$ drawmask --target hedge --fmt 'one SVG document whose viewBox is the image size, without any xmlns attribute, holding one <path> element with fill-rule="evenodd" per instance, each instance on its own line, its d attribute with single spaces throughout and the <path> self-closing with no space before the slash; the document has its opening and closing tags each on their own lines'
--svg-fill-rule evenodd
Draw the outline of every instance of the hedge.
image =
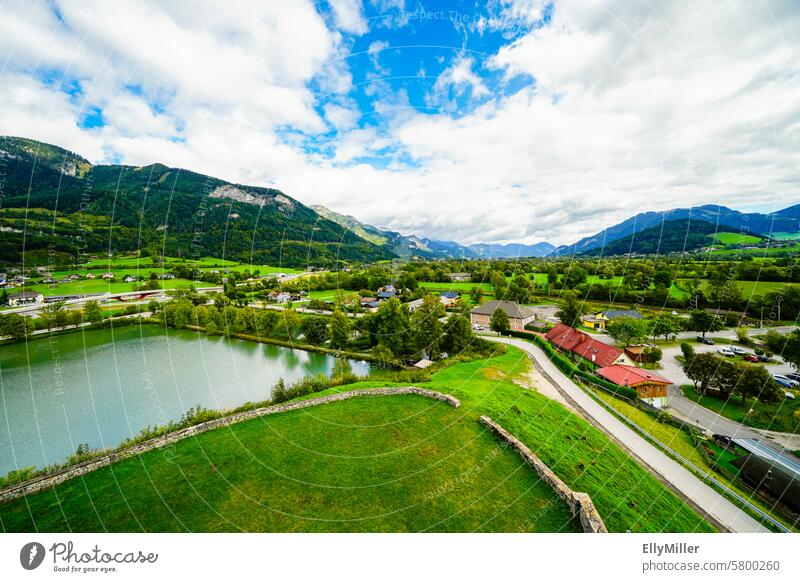
<svg viewBox="0 0 800 582">
<path fill-rule="evenodd" d="M 600 386 L 609 391 L 618 395 L 635 401 L 639 398 L 636 390 L 630 388 L 619 386 L 615 384 L 586 371 L 580 369 L 577 364 L 566 358 L 557 352 L 550 343 L 538 335 L 514 330 L 510 330 L 507 335 L 531 341 L 543 350 L 547 356 L 557 367 L 569 377 L 575 376 L 592 383 Z"/>
</svg>

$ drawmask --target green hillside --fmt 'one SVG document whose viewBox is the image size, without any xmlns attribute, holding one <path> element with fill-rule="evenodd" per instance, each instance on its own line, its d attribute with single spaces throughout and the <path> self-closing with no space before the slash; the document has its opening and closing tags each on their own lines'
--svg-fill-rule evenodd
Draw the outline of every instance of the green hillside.
<svg viewBox="0 0 800 582">
<path fill-rule="evenodd" d="M 233 260 L 296 266 L 311 264 L 324 265 L 339 260 L 377 260 L 393 258 L 391 250 L 360 238 L 342 226 L 322 217 L 310 208 L 274 189 L 232 184 L 210 176 L 157 164 L 141 167 L 117 165 L 93 165 L 78 155 L 54 146 L 20 138 L 0 137 L 0 157 L 6 176 L 0 225 L 6 229 L 0 245 L 0 263 L 7 265 L 45 263 L 53 260 L 67 262 L 95 253 L 120 252 L 151 248 L 179 257 L 222 256 Z"/>
</svg>

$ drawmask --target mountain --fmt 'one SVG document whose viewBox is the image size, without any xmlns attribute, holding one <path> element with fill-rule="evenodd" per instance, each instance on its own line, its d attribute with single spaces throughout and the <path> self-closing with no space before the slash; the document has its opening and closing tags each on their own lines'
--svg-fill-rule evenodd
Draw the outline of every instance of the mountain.
<svg viewBox="0 0 800 582">
<path fill-rule="evenodd" d="M 417 257 L 424 258 L 475 258 L 475 256 L 467 247 L 451 241 L 441 241 L 417 237 L 413 235 L 403 235 L 397 232 L 363 223 L 352 216 L 338 213 L 320 205 L 314 205 L 313 209 L 322 216 L 337 223 L 358 236 L 377 245 L 383 245 L 396 255 L 403 258 Z"/>
<path fill-rule="evenodd" d="M 615 256 L 629 254 L 662 254 L 692 251 L 712 244 L 712 237 L 715 233 L 735 231 L 734 228 L 706 221 L 701 221 L 690 219 L 680 219 L 660 223 L 611 242 L 602 247 L 597 247 L 584 252 L 584 256 Z"/>
<path fill-rule="evenodd" d="M 9 265 L 26 264 L 75 261 L 93 253 L 122 252 L 149 248 L 163 250 L 169 256 L 223 256 L 230 259 L 287 266 L 328 265 L 338 260 L 370 261 L 394 258 L 392 250 L 359 237 L 278 190 L 230 183 L 210 176 L 157 164 L 139 167 L 122 165 L 94 165 L 79 155 L 55 146 L 23 138 L 0 137 L 0 169 L 5 175 L 0 222 L 0 263 Z"/>
<path fill-rule="evenodd" d="M 549 243 L 545 242 L 529 245 L 525 245 L 520 243 L 500 244 L 493 244 L 483 243 L 470 245 L 468 248 L 481 258 L 505 258 L 528 257 L 541 257 L 546 256 L 553 252 L 556 247 Z"/>
<path fill-rule="evenodd" d="M 605 229 L 572 245 L 560 246 L 553 251 L 552 256 L 561 256 L 584 253 L 590 250 L 606 246 L 610 243 L 664 222 L 687 219 L 708 222 L 719 226 L 719 231 L 723 230 L 722 225 L 728 230 L 769 236 L 773 232 L 800 232 L 800 204 L 771 214 L 753 213 L 743 213 L 720 205 L 704 205 L 698 207 L 673 209 L 663 212 L 646 212 L 638 214 L 614 226 Z"/>
</svg>

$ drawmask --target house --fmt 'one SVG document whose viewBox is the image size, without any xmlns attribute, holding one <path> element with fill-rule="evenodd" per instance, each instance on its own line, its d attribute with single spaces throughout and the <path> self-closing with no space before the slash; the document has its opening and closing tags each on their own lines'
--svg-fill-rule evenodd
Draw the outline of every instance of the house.
<svg viewBox="0 0 800 582">
<path fill-rule="evenodd" d="M 491 316 L 497 309 L 502 309 L 508 316 L 511 329 L 516 330 L 523 330 L 526 325 L 535 319 L 535 313 L 530 309 L 510 301 L 493 300 L 485 303 L 472 309 L 470 313 L 470 318 L 472 326 L 478 326 L 489 327 Z"/>
<path fill-rule="evenodd" d="M 376 311 L 380 304 L 380 300 L 376 298 L 365 297 L 360 300 L 361 307 L 367 310 L 372 312 Z"/>
<path fill-rule="evenodd" d="M 636 390 L 638 398 L 657 408 L 664 408 L 667 404 L 667 387 L 673 382 L 652 371 L 629 365 L 616 364 L 599 369 L 596 374 L 617 385 L 631 388 Z"/>
<path fill-rule="evenodd" d="M 445 306 L 449 306 L 453 305 L 459 301 L 460 295 L 458 292 L 450 291 L 442 292 L 439 294 L 441 303 Z"/>
<path fill-rule="evenodd" d="M 423 304 L 423 299 L 418 299 L 411 301 L 406 304 L 406 305 L 409 311 L 409 313 L 412 313 Z"/>
<path fill-rule="evenodd" d="M 463 272 L 461 273 L 448 273 L 447 275 L 451 282 L 470 282 L 472 274 Z"/>
<path fill-rule="evenodd" d="M 585 327 L 591 329 L 600 331 L 605 330 L 605 326 L 608 319 L 603 313 L 597 313 L 592 315 L 585 315 L 581 316 L 581 324 Z"/>
<path fill-rule="evenodd" d="M 8 295 L 7 299 L 10 306 L 16 306 L 30 304 L 41 303 L 45 300 L 43 294 L 31 291 L 21 291 L 21 292 Z"/>
<path fill-rule="evenodd" d="M 385 290 L 383 291 L 378 291 L 376 295 L 376 297 L 380 300 L 387 300 L 392 298 L 395 297 L 396 293 L 395 291 L 391 291 Z"/>
<path fill-rule="evenodd" d="M 126 275 L 123 279 L 124 282 L 127 283 L 135 282 L 137 279 L 134 277 L 130 275 Z"/>
<path fill-rule="evenodd" d="M 158 276 L 158 278 L 162 280 L 170 280 L 175 279 L 175 275 L 172 273 L 164 273 Z"/>
<path fill-rule="evenodd" d="M 622 350 L 595 339 L 585 333 L 558 322 L 546 335 L 547 340 L 562 352 L 575 354 L 596 366 L 603 367 L 619 364 L 632 364 Z"/>
<path fill-rule="evenodd" d="M 649 359 L 646 351 L 648 346 L 640 345 L 635 345 L 633 346 L 628 346 L 624 348 L 626 354 L 633 362 L 638 363 L 645 363 L 649 361 Z"/>
<path fill-rule="evenodd" d="M 414 367 L 421 369 L 424 369 L 429 367 L 434 364 L 434 362 L 428 359 L 421 359 L 414 364 Z"/>
<path fill-rule="evenodd" d="M 87 279 L 91 280 L 95 279 L 95 275 L 91 273 L 87 273 L 86 278 Z"/>
<path fill-rule="evenodd" d="M 102 274 L 102 279 L 107 280 L 109 280 L 115 278 L 115 276 L 113 273 L 109 272 Z"/>
</svg>

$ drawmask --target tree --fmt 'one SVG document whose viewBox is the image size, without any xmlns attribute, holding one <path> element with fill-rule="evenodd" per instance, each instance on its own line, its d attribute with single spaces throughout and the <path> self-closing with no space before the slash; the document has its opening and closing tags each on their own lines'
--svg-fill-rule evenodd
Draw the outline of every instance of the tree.
<svg viewBox="0 0 800 582">
<path fill-rule="evenodd" d="M 469 319 L 465 315 L 453 314 L 448 320 L 446 326 L 446 330 L 443 347 L 451 356 L 463 353 L 467 350 L 474 337 Z"/>
<path fill-rule="evenodd" d="M 103 320 L 103 314 L 102 310 L 99 305 L 98 301 L 89 301 L 84 304 L 83 309 L 83 313 L 84 319 L 93 325 L 97 324 Z"/>
<path fill-rule="evenodd" d="M 440 352 L 440 347 L 443 337 L 443 330 L 440 318 L 445 317 L 445 310 L 440 300 L 436 295 L 429 294 L 424 297 L 421 305 L 416 309 L 411 317 L 411 324 L 414 346 L 417 351 L 425 351 L 431 359 L 438 359 Z"/>
<path fill-rule="evenodd" d="M 690 344 L 686 342 L 681 342 L 680 347 L 684 359 L 683 368 L 685 373 L 687 369 L 693 362 L 695 356 L 695 352 L 694 347 Z"/>
<path fill-rule="evenodd" d="M 694 384 L 696 389 L 702 394 L 704 394 L 714 378 L 720 363 L 720 359 L 713 354 L 709 353 L 702 353 L 696 355 L 688 365 L 685 364 L 685 373 Z"/>
<path fill-rule="evenodd" d="M 765 402 L 774 402 L 780 399 L 781 389 L 770 373 L 764 366 L 758 365 L 745 365 L 734 391 L 741 396 L 743 406 L 749 396 Z"/>
<path fill-rule="evenodd" d="M 654 338 L 664 335 L 665 341 L 668 341 L 670 336 L 675 335 L 683 330 L 683 319 L 678 316 L 668 313 L 662 312 L 658 317 L 650 321 L 651 327 L 650 332 Z"/>
<path fill-rule="evenodd" d="M 711 381 L 711 386 L 719 390 L 727 399 L 734 392 L 743 374 L 744 366 L 727 359 L 716 358 L 717 367 L 715 372 Z"/>
<path fill-rule="evenodd" d="M 498 307 L 492 314 L 490 318 L 490 329 L 500 334 L 506 334 L 510 329 L 510 323 L 508 315 L 503 309 Z"/>
<path fill-rule="evenodd" d="M 785 361 L 794 367 L 796 371 L 800 369 L 800 330 L 797 329 L 786 336 L 784 346 L 781 355 Z"/>
<path fill-rule="evenodd" d="M 10 314 L 8 315 L 0 316 L 0 336 L 3 337 L 9 336 L 14 339 L 22 339 L 30 336 L 34 330 L 34 326 L 30 317 L 22 316 L 18 314 Z"/>
<path fill-rule="evenodd" d="M 284 309 L 280 314 L 276 329 L 288 339 L 294 339 L 299 332 L 301 323 L 300 318 L 296 311 L 292 309 Z"/>
<path fill-rule="evenodd" d="M 663 355 L 663 351 L 658 347 L 657 346 L 650 348 L 646 348 L 643 353 L 648 362 L 652 363 L 656 363 L 662 360 Z"/>
<path fill-rule="evenodd" d="M 476 286 L 471 288 L 469 295 L 472 301 L 476 304 L 480 304 L 480 302 L 483 297 L 484 293 L 483 288 L 479 286 Z"/>
<path fill-rule="evenodd" d="M 618 343 L 622 343 L 626 346 L 636 341 L 647 337 L 647 323 L 642 320 L 629 317 L 619 317 L 606 324 L 606 332 Z"/>
<path fill-rule="evenodd" d="M 564 288 L 572 289 L 586 282 L 588 277 L 588 272 L 580 266 L 574 266 L 571 264 L 562 282 Z"/>
<path fill-rule="evenodd" d="M 377 341 L 388 348 L 395 356 L 400 356 L 411 352 L 409 338 L 409 316 L 407 308 L 400 303 L 398 299 L 393 297 L 387 301 L 382 302 L 375 314 L 376 320 Z"/>
<path fill-rule="evenodd" d="M 563 324 L 574 328 L 578 323 L 581 316 L 586 310 L 583 302 L 579 300 L 577 294 L 573 292 L 565 292 L 562 299 L 559 303 L 559 309 L 555 314 Z"/>
<path fill-rule="evenodd" d="M 48 331 L 51 331 L 53 327 L 61 327 L 66 320 L 64 309 L 65 301 L 59 301 L 57 302 L 48 304 L 42 307 L 39 311 L 39 315 L 45 322 Z"/>
<path fill-rule="evenodd" d="M 330 344 L 333 349 L 342 349 L 346 348 L 350 341 L 351 325 L 349 318 L 340 310 L 335 309 L 330 319 L 329 330 Z"/>
<path fill-rule="evenodd" d="M 312 316 L 303 319 L 300 328 L 307 342 L 316 345 L 322 345 L 328 340 L 328 326 L 325 318 L 316 316 Z"/>
<path fill-rule="evenodd" d="M 705 337 L 706 333 L 720 331 L 723 327 L 723 322 L 715 315 L 705 310 L 698 309 L 690 312 L 690 320 L 689 325 L 692 330 L 701 332 L 703 337 Z"/>
</svg>

